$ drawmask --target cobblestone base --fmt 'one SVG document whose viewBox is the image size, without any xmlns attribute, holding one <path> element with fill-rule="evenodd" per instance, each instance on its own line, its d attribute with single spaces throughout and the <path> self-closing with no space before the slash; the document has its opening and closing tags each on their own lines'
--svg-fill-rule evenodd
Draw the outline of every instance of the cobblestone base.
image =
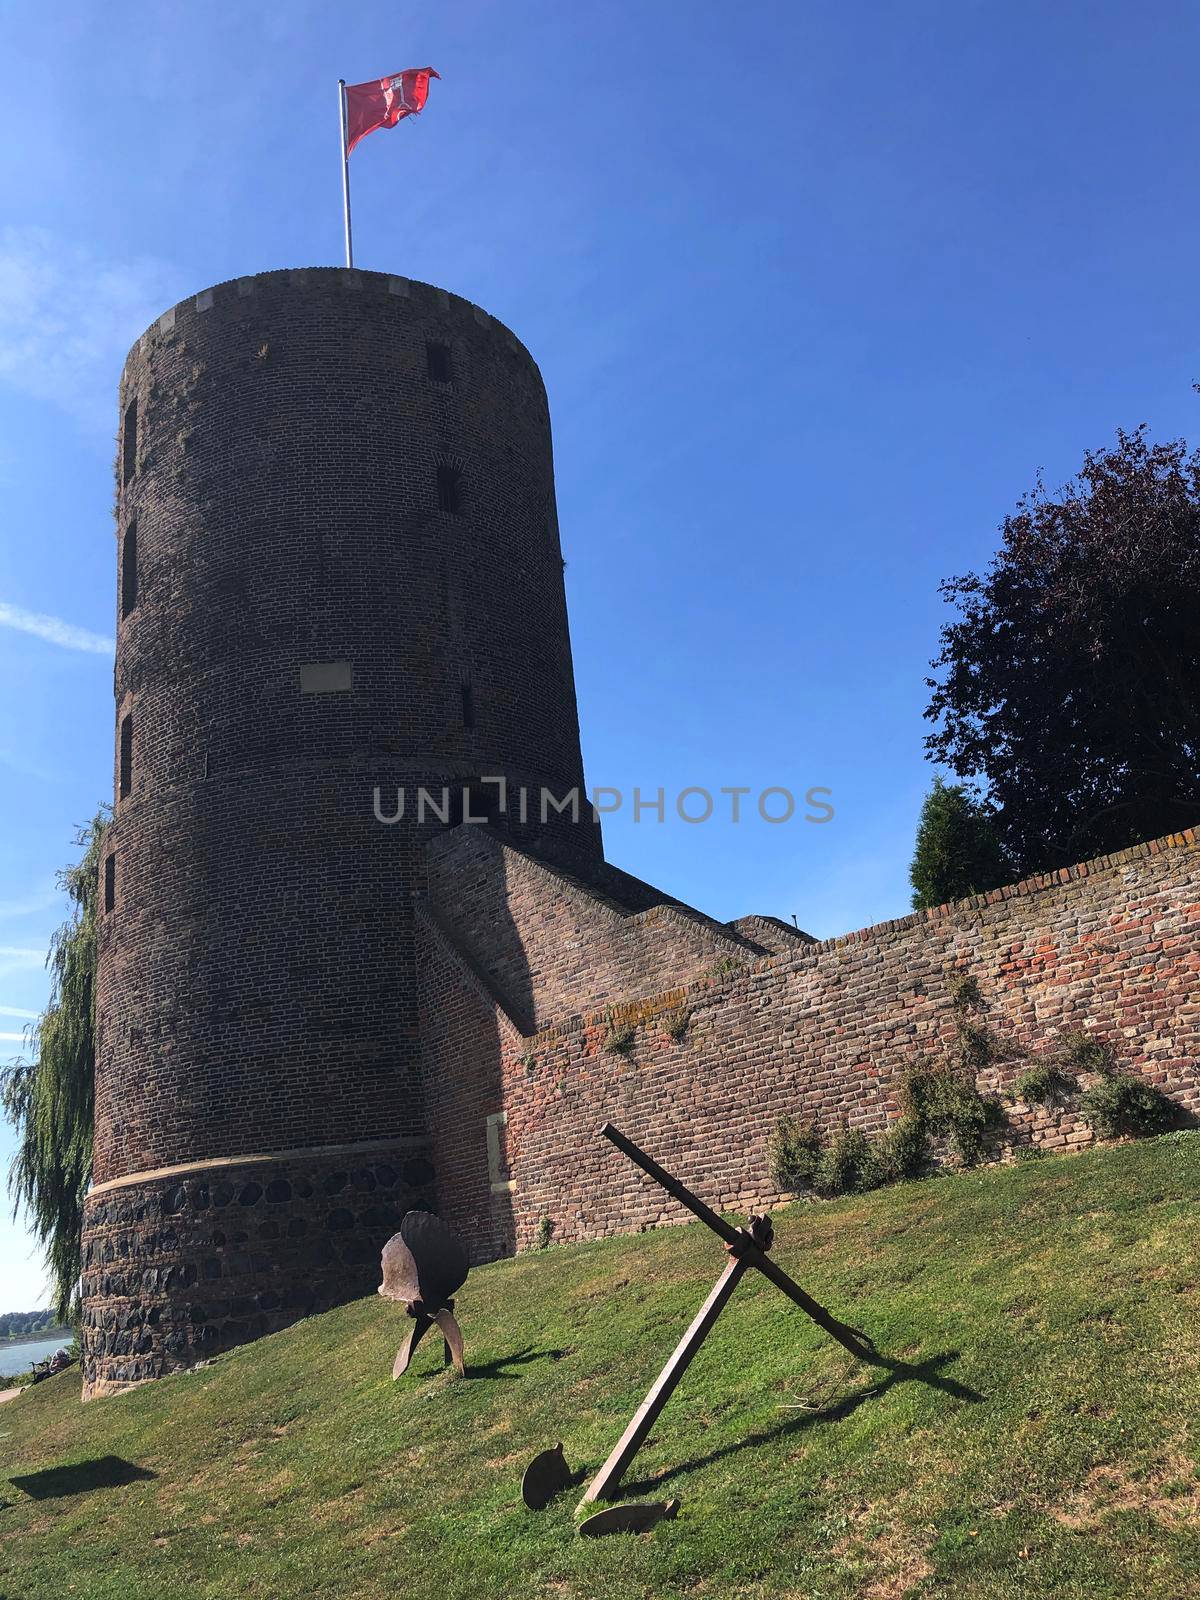
<svg viewBox="0 0 1200 1600">
<path fill-rule="evenodd" d="M 378 1287 L 381 1249 L 408 1209 L 434 1209 L 434 1173 L 423 1141 L 407 1140 L 394 1145 L 257 1157 L 174 1168 L 102 1188 L 87 1198 L 83 1235 L 83 1357 L 84 1399 L 112 1393 L 197 1362 Z"/>
</svg>

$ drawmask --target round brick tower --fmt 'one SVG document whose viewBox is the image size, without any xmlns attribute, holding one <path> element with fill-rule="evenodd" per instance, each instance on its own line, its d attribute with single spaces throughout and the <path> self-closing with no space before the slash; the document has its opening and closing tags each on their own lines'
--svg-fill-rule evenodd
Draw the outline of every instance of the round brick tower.
<svg viewBox="0 0 1200 1600">
<path fill-rule="evenodd" d="M 555 504 L 549 420 L 538 368 L 514 336 L 480 309 L 429 285 L 362 271 L 310 269 L 234 280 L 178 304 L 137 341 L 121 377 L 117 507 L 116 804 L 101 884 L 95 1170 L 84 1230 L 84 1376 L 89 1395 L 157 1375 L 376 1286 L 380 1248 L 410 1205 L 433 1202 L 414 998 L 413 904 L 422 894 L 424 844 L 468 805 L 494 811 L 504 789 L 506 828 L 564 859 L 600 857 L 599 830 L 552 808 L 543 822 L 534 796 L 583 786 Z M 531 798 L 524 819 L 512 799 L 522 788 Z"/>
</svg>

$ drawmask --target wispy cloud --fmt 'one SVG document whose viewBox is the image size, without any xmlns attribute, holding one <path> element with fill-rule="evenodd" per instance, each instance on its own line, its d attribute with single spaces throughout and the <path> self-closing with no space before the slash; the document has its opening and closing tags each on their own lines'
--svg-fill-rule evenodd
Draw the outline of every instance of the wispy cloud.
<svg viewBox="0 0 1200 1600">
<path fill-rule="evenodd" d="M 4 1005 L 0 1005 L 0 1016 L 36 1021 L 39 1015 L 37 1012 L 21 1008 Z"/>
<path fill-rule="evenodd" d="M 0 979 L 7 979 L 10 975 L 29 974 L 45 968 L 48 947 L 34 948 L 15 946 L 0 946 Z"/>
<path fill-rule="evenodd" d="M 41 913 L 57 905 L 62 897 L 62 892 L 51 879 L 42 886 L 16 898 L 0 900 L 0 920 L 15 919 Z"/>
<path fill-rule="evenodd" d="M 28 997 L 37 1000 L 37 993 L 29 994 L 29 977 L 36 972 L 45 973 L 50 940 L 48 935 L 43 943 L 34 946 L 5 944 L 0 946 L 0 983 L 11 977 L 15 980 L 11 988 L 5 981 L 5 987 L 9 993 L 18 993 L 22 999 Z M 36 987 L 40 991 L 49 981 L 44 975 Z M 32 932 L 27 936 L 37 938 L 37 934 Z"/>
<path fill-rule="evenodd" d="M 0 625 L 24 632 L 64 648 L 112 657 L 115 651 L 114 639 L 80 627 L 50 615 L 27 610 L 0 600 Z"/>
<path fill-rule="evenodd" d="M 76 240 L 36 227 L 10 227 L 0 230 L 0 382 L 68 411 L 88 428 L 115 433 L 116 383 L 126 350 L 158 314 L 180 297 L 174 270 L 160 260 L 140 255 L 112 261 Z"/>
<path fill-rule="evenodd" d="M 0 1041 L 24 1042 L 26 1037 L 25 1033 L 7 1032 L 0 1032 Z"/>
</svg>

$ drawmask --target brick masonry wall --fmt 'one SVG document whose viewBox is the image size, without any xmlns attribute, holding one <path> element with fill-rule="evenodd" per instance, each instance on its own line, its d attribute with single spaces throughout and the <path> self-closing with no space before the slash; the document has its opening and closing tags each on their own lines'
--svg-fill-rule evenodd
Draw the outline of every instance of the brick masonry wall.
<svg viewBox="0 0 1200 1600">
<path fill-rule="evenodd" d="M 987 1028 L 994 1054 L 978 1081 L 985 1093 L 1005 1088 L 1036 1057 L 1054 1052 L 1061 1034 L 1081 1028 L 1109 1047 L 1119 1066 L 1141 1073 L 1192 1115 L 1200 1111 L 1200 850 L 1191 831 L 964 902 L 758 961 L 745 973 L 693 983 L 622 1008 L 638 1031 L 628 1054 L 605 1051 L 606 1011 L 575 1016 L 526 1039 L 507 1027 L 481 984 L 462 977 L 454 1001 L 455 1031 L 428 1040 L 427 1073 L 445 1086 L 462 1077 L 443 1102 L 442 1142 L 478 1146 L 480 1116 L 503 1110 L 513 1190 L 492 1199 L 516 1248 L 531 1243 L 543 1214 L 553 1219 L 557 1239 L 587 1238 L 683 1219 L 682 1211 L 596 1134 L 609 1118 L 721 1208 L 769 1205 L 781 1199 L 769 1174 L 767 1142 L 779 1116 L 792 1113 L 879 1132 L 896 1113 L 900 1075 L 917 1056 L 956 1056 L 961 1039 L 952 985 L 964 975 L 975 978 L 984 1004 L 973 1017 Z M 1053 1149 L 1088 1143 L 1092 1134 L 1076 1115 L 1014 1105 L 1009 1141 Z M 675 1043 L 662 1024 L 682 1007 L 691 1013 L 686 1035 Z M 449 947 L 442 947 L 438 980 L 447 996 L 454 990 Z M 478 1190 L 464 1220 L 485 1230 Z M 438 1190 L 444 1207 L 457 1205 L 454 1192 Z M 477 1023 L 485 1011 L 493 1017 L 490 1036 Z"/>
<path fill-rule="evenodd" d="M 737 919 L 729 924 L 730 928 L 740 936 L 756 942 L 766 950 L 774 954 L 794 952 L 799 946 L 816 942 L 813 936 L 777 918 L 760 915 L 748 915 Z"/>
<path fill-rule="evenodd" d="M 208 289 L 167 311 L 130 351 L 121 380 L 116 520 L 118 585 L 114 741 L 115 813 L 100 881 L 116 890 L 98 931 L 95 1180 L 100 1187 L 168 1167 L 367 1141 L 421 1139 L 425 1129 L 414 971 L 414 905 L 425 890 L 424 846 L 446 823 L 416 814 L 418 789 L 461 791 L 485 775 L 561 794 L 583 783 L 545 391 L 534 360 L 509 331 L 480 308 L 431 286 L 372 272 L 314 269 L 246 277 Z M 227 1302 L 206 1289 L 202 1341 L 190 1332 L 190 1283 L 206 1222 L 157 1227 L 155 1180 L 147 1180 L 132 1222 L 114 1223 L 110 1201 L 89 1202 L 89 1227 L 110 1229 L 101 1247 L 147 1256 L 150 1275 L 134 1304 L 113 1273 L 86 1275 L 86 1382 L 115 1385 L 220 1347 L 290 1313 L 257 1302 L 318 1283 L 325 1302 L 373 1288 L 382 1238 L 372 1232 L 369 1269 L 346 1241 L 310 1261 L 289 1234 L 266 1236 L 218 1279 Z M 530 842 L 586 860 L 601 854 L 596 825 L 536 817 L 511 825 Z M 450 353 L 450 381 L 428 357 L 431 343 Z"/>
<path fill-rule="evenodd" d="M 494 999 L 486 982 L 452 944 L 430 911 L 418 916 L 417 967 L 422 1041 L 427 1067 L 425 1082 L 427 1114 L 431 1135 L 431 1157 L 437 1171 L 437 1210 L 459 1231 L 473 1261 L 486 1261 L 513 1251 L 516 1236 L 510 1200 L 507 1140 L 501 1137 L 503 1161 L 498 1171 L 488 1160 L 488 1119 L 504 1113 L 503 1064 L 507 1060 L 513 1073 L 522 1071 L 523 1035 Z"/>
<path fill-rule="evenodd" d="M 585 1007 L 656 993 L 732 961 L 747 964 L 766 950 L 763 945 L 749 944 L 730 929 L 668 899 L 632 912 L 592 885 L 537 858 L 482 826 L 465 826 L 440 835 L 428 846 L 430 900 L 456 943 L 486 977 L 495 994 L 515 1023 L 528 1033 Z"/>
<path fill-rule="evenodd" d="M 415 790 L 492 774 L 562 790 L 582 782 L 545 394 L 537 368 L 517 339 L 480 309 L 430 286 L 380 274 L 319 269 L 264 274 L 217 286 L 169 310 L 131 350 L 121 382 L 123 480 L 117 505 L 119 546 L 137 529 L 137 603 L 118 607 L 116 702 L 115 902 L 99 932 L 96 1177 L 99 1182 L 178 1161 L 422 1131 L 412 969 L 412 902 L 423 886 L 422 845 L 441 825 L 414 819 Z M 305 693 L 302 668 L 345 664 L 346 688 Z M 461 472 L 461 505 L 453 512 L 439 505 L 438 467 L 449 462 Z M 387 828 L 372 815 L 376 785 L 387 815 L 401 786 L 409 797 L 405 819 Z M 132 716 L 132 783 L 121 794 L 119 726 Z M 598 829 L 550 822 L 584 853 L 599 854 Z M 451 351 L 453 382 L 434 381 L 427 367 L 430 341 Z"/>
</svg>

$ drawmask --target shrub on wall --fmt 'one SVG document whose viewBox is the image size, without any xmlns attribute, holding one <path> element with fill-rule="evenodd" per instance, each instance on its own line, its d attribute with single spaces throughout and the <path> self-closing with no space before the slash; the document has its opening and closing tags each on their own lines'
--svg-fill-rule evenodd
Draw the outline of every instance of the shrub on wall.
<svg viewBox="0 0 1200 1600">
<path fill-rule="evenodd" d="M 1123 1136 L 1142 1137 L 1162 1132 L 1174 1118 L 1174 1106 L 1164 1095 L 1137 1075 L 1109 1070 L 1103 1072 L 1081 1097 L 1080 1110 L 1099 1138 L 1111 1138 Z"/>
<path fill-rule="evenodd" d="M 1079 1085 L 1076 1079 L 1053 1061 L 1042 1061 L 1019 1074 L 1013 1082 L 1012 1088 L 1015 1095 L 1029 1104 L 1057 1105 L 1078 1091 Z"/>
<path fill-rule="evenodd" d="M 768 1154 L 772 1176 L 781 1190 L 799 1193 L 812 1185 L 821 1153 L 821 1134 L 815 1123 L 795 1117 L 782 1117 L 776 1125 L 771 1137 Z"/>
<path fill-rule="evenodd" d="M 927 1136 L 946 1139 L 965 1167 L 975 1165 L 982 1155 L 988 1132 L 1003 1122 L 1004 1114 L 999 1102 L 982 1097 L 972 1082 L 968 1082 L 948 1064 L 921 1060 L 905 1076 L 900 1095 L 902 1115 L 911 1119 Z"/>
<path fill-rule="evenodd" d="M 844 1126 L 837 1130 L 827 1144 L 815 1123 L 797 1118 L 782 1118 L 774 1131 L 770 1150 L 772 1175 L 781 1189 L 797 1193 L 810 1191 L 826 1199 L 842 1194 L 867 1192 L 887 1184 L 921 1175 L 927 1166 L 928 1142 L 923 1130 L 911 1117 L 902 1117 L 881 1134 L 870 1140 L 861 1130 Z"/>
<path fill-rule="evenodd" d="M 843 1126 L 836 1132 L 828 1145 L 821 1151 L 813 1180 L 813 1187 L 818 1194 L 824 1197 L 863 1192 L 879 1187 L 882 1181 L 871 1143 L 862 1130 Z"/>
<path fill-rule="evenodd" d="M 824 1197 L 863 1192 L 923 1175 L 929 1170 L 931 1140 L 944 1140 L 965 1168 L 973 1166 L 985 1155 L 989 1136 L 1006 1121 L 1002 1104 L 979 1093 L 970 1077 L 952 1063 L 920 1059 L 904 1073 L 899 1094 L 901 1116 L 872 1139 L 858 1129 L 842 1125 L 828 1139 L 815 1122 L 797 1117 L 781 1117 L 772 1135 L 769 1154 L 772 1176 L 781 1190 Z M 1106 1050 L 1085 1034 L 1068 1037 L 1070 1059 L 1106 1063 L 1094 1082 L 1080 1097 L 1080 1111 L 1098 1138 L 1154 1135 L 1168 1129 L 1176 1114 L 1175 1104 L 1139 1076 L 1113 1070 Z M 1051 1105 L 1079 1092 L 1079 1081 L 1064 1069 L 1057 1058 L 1035 1064 L 1014 1079 L 1013 1092 L 1027 1102 Z M 1032 1146 L 1016 1150 L 1016 1159 L 1035 1159 L 1042 1152 Z"/>
<path fill-rule="evenodd" d="M 827 1143 L 817 1124 L 794 1117 L 781 1118 L 775 1127 L 770 1146 L 771 1171 L 780 1188 L 795 1193 L 812 1191 L 824 1198 L 860 1192 L 923 1175 L 929 1168 L 930 1138 L 945 1138 L 964 1166 L 973 1166 L 983 1153 L 987 1133 L 1005 1119 L 998 1102 L 985 1099 L 948 1064 L 920 1061 L 905 1074 L 900 1094 L 901 1116 L 871 1140 L 861 1130 L 842 1126 Z"/>
<path fill-rule="evenodd" d="M 874 1161 L 882 1184 L 919 1177 L 927 1170 L 929 1158 L 929 1139 L 919 1119 L 910 1114 L 901 1116 L 873 1141 L 872 1150 Z"/>
</svg>

